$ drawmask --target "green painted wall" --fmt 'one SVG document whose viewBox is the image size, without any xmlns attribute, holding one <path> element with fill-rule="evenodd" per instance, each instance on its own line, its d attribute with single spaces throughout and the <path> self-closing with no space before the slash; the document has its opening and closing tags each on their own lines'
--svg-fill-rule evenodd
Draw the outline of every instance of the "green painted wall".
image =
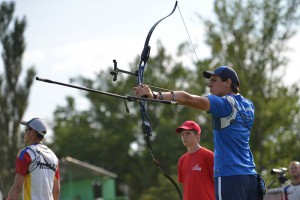
<svg viewBox="0 0 300 200">
<path fill-rule="evenodd" d="M 116 200 L 116 196 L 115 181 L 114 179 L 103 179 L 102 182 L 102 193 L 104 198 L 105 196 L 105 200 Z"/>
<path fill-rule="evenodd" d="M 66 182 L 61 184 L 61 189 L 60 200 L 94 200 L 94 192 L 93 190 L 95 189 L 98 194 L 102 194 L 102 196 L 103 200 L 117 200 L 116 196 L 115 181 L 114 179 L 106 178 L 100 179 L 102 178 L 97 177 L 93 179 L 78 180 L 74 181 L 73 182 L 71 178 L 67 181 Z M 100 183 L 98 188 L 93 188 L 94 183 Z"/>
</svg>

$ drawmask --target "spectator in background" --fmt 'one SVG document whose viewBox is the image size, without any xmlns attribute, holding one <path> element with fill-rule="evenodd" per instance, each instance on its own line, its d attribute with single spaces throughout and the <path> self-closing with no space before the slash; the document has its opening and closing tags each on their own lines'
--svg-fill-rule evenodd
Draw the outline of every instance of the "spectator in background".
<svg viewBox="0 0 300 200">
<path fill-rule="evenodd" d="M 285 187 L 284 190 L 286 198 L 284 199 L 289 200 L 300 200 L 300 162 L 298 161 L 291 161 L 289 165 L 289 172 L 291 176 L 291 184 Z"/>
<path fill-rule="evenodd" d="M 183 145 L 187 147 L 187 152 L 181 156 L 178 162 L 178 181 L 182 184 L 183 188 L 183 192 L 184 200 L 215 200 L 214 190 L 213 169 L 214 162 L 213 152 L 199 145 L 200 140 L 201 128 L 196 122 L 192 121 L 185 121 L 182 125 L 176 128 L 176 133 L 180 134 Z"/>
</svg>

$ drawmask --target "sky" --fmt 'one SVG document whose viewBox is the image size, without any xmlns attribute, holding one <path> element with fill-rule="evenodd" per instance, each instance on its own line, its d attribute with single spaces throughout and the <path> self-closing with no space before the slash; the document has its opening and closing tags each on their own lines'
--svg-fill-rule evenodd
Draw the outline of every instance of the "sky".
<svg viewBox="0 0 300 200">
<path fill-rule="evenodd" d="M 38 77 L 50 79 L 55 81 L 69 83 L 69 78 L 81 75 L 94 79 L 95 73 L 113 67 L 112 59 L 117 59 L 119 68 L 126 69 L 136 56 L 140 55 L 148 32 L 156 21 L 170 13 L 175 4 L 175 0 L 90 0 L 86 1 L 78 0 L 51 0 L 46 1 L 28 0 L 16 0 L 15 16 L 19 18 L 26 17 L 27 25 L 25 32 L 26 49 L 23 60 L 23 76 L 27 68 L 34 66 Z M 74 89 L 42 82 L 34 81 L 31 91 L 28 108 L 23 119 L 28 120 L 34 117 L 40 117 L 51 123 L 53 113 L 57 106 L 64 106 L 66 96 L 76 96 L 77 108 L 84 109 L 88 104 L 81 96 L 82 92 Z M 199 59 L 209 56 L 208 48 L 203 43 L 205 31 L 198 18 L 197 14 L 207 17 L 213 16 L 212 0 L 189 0 L 187 1 L 179 1 L 179 7 L 193 42 L 197 46 L 196 51 Z M 175 53 L 179 43 L 188 40 L 188 36 L 178 10 L 174 14 L 159 24 L 154 31 L 150 41 L 151 55 L 155 55 L 156 41 L 161 40 L 168 53 Z M 299 80 L 300 62 L 296 56 L 300 54 L 300 47 L 295 44 L 300 44 L 300 32 L 289 43 L 292 50 L 287 55 L 290 60 L 285 77 L 286 83 L 291 84 Z M 128 94 L 132 88 L 130 85 L 124 94 Z"/>
</svg>

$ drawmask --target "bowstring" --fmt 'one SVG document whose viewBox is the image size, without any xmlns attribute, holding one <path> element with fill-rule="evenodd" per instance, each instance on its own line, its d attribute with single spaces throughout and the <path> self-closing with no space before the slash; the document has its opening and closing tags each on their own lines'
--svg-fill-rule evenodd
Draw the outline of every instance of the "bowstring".
<svg viewBox="0 0 300 200">
<path fill-rule="evenodd" d="M 180 14 L 180 16 L 184 25 L 185 29 L 189 39 L 189 41 L 191 45 L 193 50 L 196 57 L 197 63 L 200 63 L 199 59 L 197 55 L 197 53 L 195 49 L 194 45 L 191 39 L 190 34 L 188 30 L 187 26 L 185 22 L 182 14 L 180 9 L 179 2 L 177 6 L 178 8 L 178 10 Z"/>
</svg>

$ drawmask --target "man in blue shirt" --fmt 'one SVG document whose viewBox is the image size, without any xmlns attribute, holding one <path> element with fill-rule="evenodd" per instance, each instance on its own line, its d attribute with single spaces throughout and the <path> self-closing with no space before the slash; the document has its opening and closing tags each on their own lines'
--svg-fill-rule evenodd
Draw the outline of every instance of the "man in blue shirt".
<svg viewBox="0 0 300 200">
<path fill-rule="evenodd" d="M 255 163 L 249 145 L 250 135 L 250 131 L 253 125 L 254 119 L 254 107 L 252 102 L 239 94 L 239 87 L 240 83 L 237 74 L 232 68 L 225 66 L 221 66 L 212 71 L 204 71 L 203 76 L 209 80 L 208 86 L 211 94 L 206 96 L 193 95 L 183 91 L 161 92 L 153 92 L 146 84 L 141 87 L 135 87 L 134 91 L 137 96 L 142 96 L 146 95 L 149 98 L 164 100 L 173 100 L 183 105 L 205 111 L 212 115 L 212 121 L 214 140 L 214 166 L 215 188 L 216 199 L 221 200 L 256 200 L 260 198 L 259 185 L 259 178 L 255 169 Z"/>
</svg>

